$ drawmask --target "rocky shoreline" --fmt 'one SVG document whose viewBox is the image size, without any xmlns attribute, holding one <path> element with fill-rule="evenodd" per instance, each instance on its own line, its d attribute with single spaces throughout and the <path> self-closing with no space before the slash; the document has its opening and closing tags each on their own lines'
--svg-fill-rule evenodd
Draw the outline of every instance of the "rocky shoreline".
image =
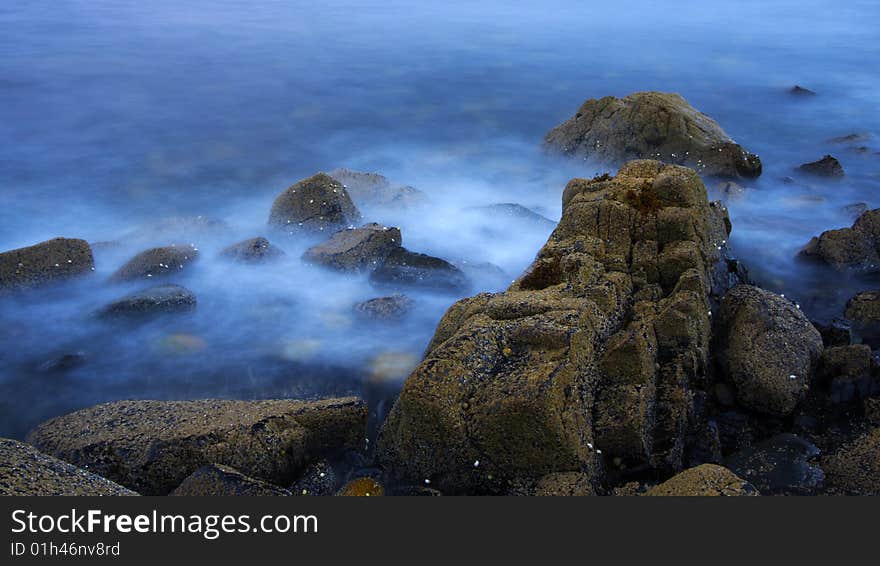
<svg viewBox="0 0 880 566">
<path fill-rule="evenodd" d="M 41 423 L 21 441 L 0 442 L 0 494 L 213 495 L 757 495 L 880 494 L 880 364 L 873 350 L 880 347 L 880 295 L 867 284 L 832 325 L 815 323 L 791 300 L 755 285 L 727 245 L 733 227 L 724 205 L 710 201 L 704 178 L 729 184 L 761 175 L 761 159 L 732 140 L 717 123 L 677 95 L 651 92 L 586 101 L 574 117 L 546 134 L 547 150 L 622 166 L 616 174 L 569 181 L 562 194 L 563 216 L 529 268 L 504 292 L 479 294 L 456 301 L 443 316 L 425 353 L 388 409 L 388 393 L 313 401 L 285 400 L 118 401 L 84 409 Z M 407 294 L 414 289 L 462 297 L 475 287 L 464 266 L 406 248 L 399 228 L 364 221 L 361 203 L 398 207 L 426 199 L 416 188 L 392 185 L 384 177 L 342 169 L 298 181 L 275 199 L 268 221 L 269 238 L 318 238 L 301 259 L 333 272 L 365 274 L 377 297 L 351 307 L 360 316 L 393 324 L 414 307 Z M 148 286 L 104 305 L 94 316 L 120 325 L 199 309 L 196 294 L 173 281 L 202 256 L 196 245 L 176 243 L 139 252 L 112 274 L 106 284 L 135 281 Z M 93 248 L 83 240 L 61 238 L 0 254 L 0 293 L 21 297 L 94 272 Z M 863 210 L 851 228 L 826 231 L 806 244 L 800 256 L 830 273 L 872 274 L 880 263 L 880 210 Z M 285 253 L 262 236 L 231 244 L 220 254 L 227 261 L 255 264 L 275 261 Z M 837 159 L 827 156 L 792 173 L 834 180 L 846 174 Z M 509 202 L 500 212 L 553 222 Z"/>
</svg>

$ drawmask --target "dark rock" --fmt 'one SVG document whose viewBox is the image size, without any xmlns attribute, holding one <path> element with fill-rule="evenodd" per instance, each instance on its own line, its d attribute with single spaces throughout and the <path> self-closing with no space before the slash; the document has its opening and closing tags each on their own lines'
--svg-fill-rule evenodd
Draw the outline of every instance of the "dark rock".
<svg viewBox="0 0 880 566">
<path fill-rule="evenodd" d="M 705 496 L 756 496 L 761 495 L 756 488 L 727 468 L 713 464 L 705 464 L 687 469 L 661 484 L 651 488 L 644 493 L 645 496 L 673 496 L 682 497 Z"/>
<path fill-rule="evenodd" d="M 42 453 L 31 446 L 14 440 L 0 438 L 0 496 L 133 496 L 137 494 L 109 480 L 48 455 Z"/>
<path fill-rule="evenodd" d="M 350 480 L 342 487 L 337 494 L 338 496 L 371 497 L 385 496 L 385 491 L 384 486 L 377 479 L 370 477 L 361 477 Z"/>
<path fill-rule="evenodd" d="M 730 138 L 716 122 L 694 108 L 678 94 L 654 92 L 638 92 L 621 99 L 612 96 L 587 100 L 573 117 L 549 132 L 544 139 L 546 145 L 567 155 L 580 158 L 593 158 L 612 163 L 620 163 L 633 158 L 654 158 L 691 167 L 705 175 L 752 178 L 761 175 L 761 162 L 757 155 L 748 152 Z"/>
<path fill-rule="evenodd" d="M 360 206 L 395 207 L 404 208 L 424 203 L 427 199 L 423 192 L 411 186 L 392 185 L 388 179 L 380 174 L 359 172 L 344 168 L 332 170 L 329 175 L 344 185 L 354 202 Z"/>
<path fill-rule="evenodd" d="M 86 241 L 77 239 L 57 238 L 31 246 L 0 253 L 0 292 L 11 290 L 30 288 L 83 275 L 94 270 L 94 261 L 91 248 Z"/>
<path fill-rule="evenodd" d="M 82 366 L 86 363 L 88 358 L 84 352 L 78 351 L 79 352 L 66 353 L 45 362 L 38 367 L 39 371 L 47 373 L 64 373 Z"/>
<path fill-rule="evenodd" d="M 383 320 L 396 319 L 402 318 L 410 312 L 415 302 L 407 296 L 398 294 L 386 297 L 381 297 L 368 300 L 355 305 L 355 311 L 368 318 Z"/>
<path fill-rule="evenodd" d="M 228 247 L 223 250 L 220 255 L 225 258 L 237 261 L 249 263 L 257 263 L 276 259 L 285 255 L 282 249 L 272 245 L 265 237 L 256 237 L 238 243 Z"/>
<path fill-rule="evenodd" d="M 865 420 L 870 424 L 876 426 L 880 426 L 880 398 L 876 397 L 872 397 L 864 400 L 864 410 Z"/>
<path fill-rule="evenodd" d="M 377 269 L 395 249 L 400 248 L 402 239 L 399 228 L 383 226 L 375 223 L 368 223 L 359 228 L 345 229 L 334 234 L 329 240 L 308 249 L 303 255 L 303 259 L 308 262 L 343 271 L 360 271 Z"/>
<path fill-rule="evenodd" d="M 591 496 L 596 494 L 592 484 L 592 478 L 590 474 L 577 472 L 558 472 L 545 475 L 539 479 L 536 485 L 534 492 L 534 496 Z"/>
<path fill-rule="evenodd" d="M 801 256 L 806 258 L 824 262 L 838 270 L 848 269 L 869 273 L 880 271 L 880 208 L 866 212 L 859 217 L 850 228 L 845 228 L 825 231 L 818 237 L 813 237 L 800 252 Z"/>
<path fill-rule="evenodd" d="M 319 460 L 306 468 L 299 479 L 295 482 L 291 488 L 293 494 L 299 496 L 326 496 L 333 495 L 339 486 L 339 482 L 336 473 L 330 464 L 325 460 Z"/>
<path fill-rule="evenodd" d="M 183 244 L 149 249 L 138 254 L 117 270 L 109 279 L 113 282 L 122 282 L 140 279 L 166 277 L 181 271 L 198 257 L 198 249 L 190 244 Z"/>
<path fill-rule="evenodd" d="M 821 468 L 810 463 L 821 454 L 819 449 L 811 443 L 795 435 L 785 433 L 776 436 L 728 457 L 724 464 L 733 472 L 751 483 L 764 495 L 777 494 L 809 494 L 821 487 L 824 480 L 824 474 Z"/>
<path fill-rule="evenodd" d="M 311 177 L 297 182 L 276 198 L 270 211 L 269 225 L 292 234 L 298 232 L 306 232 L 335 231 L 358 222 L 361 217 L 347 191 L 340 182 L 323 173 L 319 173 Z"/>
<path fill-rule="evenodd" d="M 228 466 L 216 464 L 208 464 L 198 469 L 189 476 L 174 490 L 168 495 L 175 496 L 245 496 L 249 497 L 260 496 L 291 496 L 290 492 L 272 484 L 250 477 Z"/>
<path fill-rule="evenodd" d="M 816 176 L 823 177 L 839 178 L 845 175 L 843 168 L 837 159 L 830 155 L 826 155 L 818 160 L 813 162 L 802 164 L 797 168 L 800 172 Z"/>
<path fill-rule="evenodd" d="M 847 302 L 844 315 L 851 322 L 854 341 L 867 344 L 873 349 L 880 348 L 880 291 L 865 291 L 854 296 Z"/>
<path fill-rule="evenodd" d="M 739 285 L 728 292 L 722 303 L 717 326 L 717 355 L 724 378 L 735 387 L 739 403 L 752 410 L 766 414 L 783 416 L 790 414 L 806 394 L 823 347 L 821 335 L 798 308 L 789 301 L 780 296 L 753 286 Z"/>
<path fill-rule="evenodd" d="M 850 323 L 844 319 L 837 318 L 826 324 L 813 321 L 813 324 L 820 333 L 825 347 L 846 346 L 852 344 L 852 335 Z"/>
<path fill-rule="evenodd" d="M 440 491 L 426 486 L 409 485 L 405 486 L 400 486 L 394 488 L 391 494 L 395 496 L 420 497 L 436 497 L 444 495 Z"/>
<path fill-rule="evenodd" d="M 289 485 L 300 470 L 311 461 L 329 454 L 361 446 L 364 438 L 367 412 L 365 405 L 355 397 L 311 402 L 288 400 L 243 401 L 212 400 L 190 401 L 122 401 L 100 405 L 49 420 L 35 428 L 28 436 L 28 441 L 41 450 L 79 466 L 84 466 L 142 494 L 159 495 L 168 493 L 199 467 L 212 463 L 231 466 L 247 475 L 279 485 Z"/>
<path fill-rule="evenodd" d="M 844 144 L 856 143 L 866 141 L 872 137 L 867 133 L 852 133 L 850 134 L 844 135 L 837 137 L 828 140 L 829 143 L 846 143 Z"/>
<path fill-rule="evenodd" d="M 413 287 L 455 293 L 466 292 L 470 287 L 470 281 L 461 270 L 445 260 L 424 254 L 412 252 L 403 248 L 395 248 L 387 257 L 382 265 L 370 274 L 370 281 L 378 286 L 404 289 L 408 287 Z"/>
<path fill-rule="evenodd" d="M 863 344 L 827 348 L 823 353 L 817 374 L 818 380 L 825 386 L 829 388 L 832 403 L 847 403 L 859 399 L 863 399 L 872 394 L 880 392 L 880 382 L 874 379 L 875 364 L 871 348 Z"/>
<path fill-rule="evenodd" d="M 802 96 L 811 97 L 816 95 L 815 92 L 799 85 L 794 85 L 789 91 L 790 94 L 797 96 Z"/>
<path fill-rule="evenodd" d="M 159 285 L 133 293 L 112 302 L 97 312 L 98 316 L 105 318 L 131 318 L 153 316 L 159 314 L 169 314 L 189 312 L 195 309 L 197 304 L 196 296 L 190 290 L 178 285 Z"/>
<path fill-rule="evenodd" d="M 822 467 L 825 471 L 830 492 L 851 495 L 880 495 L 880 428 L 874 428 L 853 441 L 841 447 L 822 462 Z"/>
</svg>

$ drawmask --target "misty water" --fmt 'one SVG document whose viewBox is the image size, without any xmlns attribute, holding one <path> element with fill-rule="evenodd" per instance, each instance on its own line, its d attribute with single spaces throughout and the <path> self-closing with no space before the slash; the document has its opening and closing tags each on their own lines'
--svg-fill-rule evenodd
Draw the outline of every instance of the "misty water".
<svg viewBox="0 0 880 566">
<path fill-rule="evenodd" d="M 417 187 L 428 196 L 424 205 L 402 208 L 360 206 L 365 220 L 401 227 L 405 247 L 469 265 L 491 263 L 497 268 L 472 271 L 473 292 L 501 290 L 528 265 L 553 228 L 551 224 L 486 212 L 484 205 L 514 202 L 557 221 L 566 180 L 614 170 L 606 165 L 547 156 L 539 145 L 545 132 L 574 113 L 584 99 L 644 90 L 677 91 L 763 160 L 765 174 L 727 202 L 733 222 L 732 248 L 760 284 L 791 297 L 814 319 L 838 317 L 848 295 L 874 284 L 798 263 L 794 255 L 813 235 L 852 223 L 851 203 L 879 206 L 880 164 L 880 76 L 880 4 L 872 1 L 682 2 L 439 2 L 429 6 L 395 0 L 302 2 L 36 0 L 0 4 L 0 252 L 60 236 L 83 238 L 95 244 L 96 274 L 64 285 L 0 299 L 0 436 L 19 437 L 44 418 L 99 402 L 124 398 L 305 397 L 364 392 L 364 383 L 381 382 L 392 394 L 421 355 L 444 311 L 459 296 L 414 290 L 415 310 L 401 323 L 368 323 L 355 315 L 352 304 L 385 294 L 362 275 L 344 275 L 304 264 L 298 257 L 314 240 L 271 233 L 265 226 L 272 200 L 301 178 L 339 167 L 384 173 L 393 183 Z M 200 248 L 200 260 L 172 280 L 195 291 L 199 302 L 197 312 L 136 325 L 101 322 L 90 315 L 104 304 L 146 284 L 109 284 L 108 275 L 140 250 L 176 242 L 193 243 Z M 270 265 L 239 265 L 216 257 L 222 247 L 262 234 L 288 253 Z M 847 176 L 838 182 L 799 178 L 793 168 L 828 153 L 840 158 Z M 828 141 L 853 132 L 869 137 L 847 145 Z M 797 83 L 818 95 L 796 98 L 787 92 Z M 710 187 L 711 198 L 728 198 Z"/>
</svg>

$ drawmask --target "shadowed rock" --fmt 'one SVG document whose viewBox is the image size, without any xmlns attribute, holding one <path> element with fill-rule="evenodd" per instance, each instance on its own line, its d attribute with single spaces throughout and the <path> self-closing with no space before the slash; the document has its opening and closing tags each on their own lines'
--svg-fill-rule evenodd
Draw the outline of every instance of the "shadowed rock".
<svg viewBox="0 0 880 566">
<path fill-rule="evenodd" d="M 415 301 L 404 295 L 394 295 L 386 297 L 379 297 L 362 302 L 355 305 L 355 311 L 367 318 L 379 320 L 392 320 L 402 318 L 411 311 Z"/>
<path fill-rule="evenodd" d="M 755 496 L 760 495 L 755 487 L 728 469 L 714 464 L 705 464 L 685 470 L 667 481 L 648 490 L 644 496 L 677 496 L 681 497 L 704 496 Z"/>
<path fill-rule="evenodd" d="M 841 447 L 826 459 L 822 461 L 822 467 L 825 471 L 827 483 L 832 493 L 838 493 L 852 495 L 880 495 L 880 428 L 874 428 L 851 442 Z"/>
<path fill-rule="evenodd" d="M 802 257 L 824 262 L 838 270 L 850 269 L 870 273 L 880 271 L 880 209 L 875 209 L 863 213 L 850 228 L 844 228 L 826 231 L 817 237 L 813 237 L 799 253 Z"/>
<path fill-rule="evenodd" d="M 160 285 L 136 292 L 114 301 L 98 311 L 98 315 L 103 318 L 132 318 L 143 317 L 160 314 L 167 314 L 189 312 L 195 309 L 197 302 L 195 295 L 184 287 L 177 285 Z"/>
<path fill-rule="evenodd" d="M 789 93 L 796 96 L 809 97 L 815 96 L 816 94 L 815 92 L 799 85 L 794 85 L 789 91 Z"/>
<path fill-rule="evenodd" d="M 376 269 L 381 265 L 392 251 L 400 247 L 402 238 L 399 228 L 388 227 L 375 223 L 370 223 L 358 228 L 344 229 L 334 234 L 329 240 L 308 249 L 302 257 L 305 261 L 342 271 L 360 271 Z"/>
<path fill-rule="evenodd" d="M 377 286 L 403 290 L 410 287 L 454 293 L 464 293 L 470 288 L 470 280 L 460 269 L 445 260 L 424 254 L 413 252 L 399 246 L 389 253 L 382 265 L 372 272 L 370 276 L 370 281 Z"/>
<path fill-rule="evenodd" d="M 274 260 L 285 255 L 282 249 L 272 245 L 265 237 L 256 237 L 232 245 L 224 249 L 221 253 L 221 257 L 235 261 L 247 263 L 256 263 Z"/>
<path fill-rule="evenodd" d="M 752 484 L 764 495 L 777 494 L 808 494 L 822 486 L 824 479 L 824 472 L 812 462 L 821 454 L 815 445 L 795 435 L 786 433 L 777 435 L 769 439 L 730 456 L 724 462 L 729 469 Z"/>
<path fill-rule="evenodd" d="M 138 254 L 117 270 L 110 278 L 110 282 L 122 282 L 143 279 L 148 279 L 164 277 L 178 273 L 195 260 L 198 256 L 198 249 L 190 244 L 183 244 L 149 249 Z"/>
<path fill-rule="evenodd" d="M 340 182 L 322 172 L 293 185 L 275 199 L 270 213 L 269 225 L 292 234 L 298 232 L 334 231 L 348 226 L 360 220 L 360 214 L 351 199 L 347 191 Z"/>
<path fill-rule="evenodd" d="M 87 242 L 79 239 L 56 238 L 35 245 L 0 253 L 0 291 L 29 288 L 57 281 L 61 281 L 86 274 L 94 270 L 94 261 L 91 248 Z"/>
<path fill-rule="evenodd" d="M 797 170 L 803 173 L 819 177 L 842 178 L 845 174 L 843 168 L 837 159 L 830 155 L 827 155 L 816 161 L 800 165 Z"/>
<path fill-rule="evenodd" d="M 591 158 L 616 164 L 635 158 L 659 159 L 666 162 L 687 165 L 703 175 L 752 178 L 760 176 L 762 168 L 759 157 L 747 151 L 731 139 L 714 120 L 694 108 L 679 94 L 653 92 L 637 92 L 622 98 L 610 96 L 599 99 L 590 99 L 583 103 L 576 115 L 552 130 L 545 137 L 545 145 L 566 155 L 581 158 Z"/>
<path fill-rule="evenodd" d="M 869 345 L 872 349 L 880 347 L 880 291 L 864 291 L 855 295 L 847 302 L 844 315 L 852 324 L 852 329 L 855 340 Z"/>
<path fill-rule="evenodd" d="M 189 476 L 176 488 L 168 495 L 175 496 L 243 496 L 251 497 L 260 496 L 291 496 L 290 492 L 277 486 L 245 475 L 231 467 L 217 464 L 209 464 L 198 469 Z"/>
</svg>

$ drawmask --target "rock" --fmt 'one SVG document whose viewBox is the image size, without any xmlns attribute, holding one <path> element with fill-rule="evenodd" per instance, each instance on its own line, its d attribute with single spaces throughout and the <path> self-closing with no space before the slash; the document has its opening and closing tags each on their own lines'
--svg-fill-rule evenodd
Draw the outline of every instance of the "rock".
<svg viewBox="0 0 880 566">
<path fill-rule="evenodd" d="M 838 346 L 846 346 L 851 344 L 852 340 L 851 326 L 849 322 L 844 319 L 837 318 L 825 324 L 813 320 L 813 324 L 820 333 L 822 337 L 823 343 L 826 348 Z"/>
<path fill-rule="evenodd" d="M 175 496 L 196 496 L 200 497 L 211 496 L 291 496 L 290 492 L 277 486 L 248 476 L 228 466 L 216 464 L 208 464 L 198 469 L 190 475 L 176 488 L 168 495 Z"/>
<path fill-rule="evenodd" d="M 742 198 L 748 189 L 745 187 L 733 181 L 723 180 L 717 183 L 714 188 L 724 199 L 731 200 Z"/>
<path fill-rule="evenodd" d="M 151 316 L 159 314 L 168 314 L 190 312 L 196 308 L 197 301 L 194 293 L 184 287 L 177 285 L 158 285 L 128 295 L 112 302 L 97 312 L 98 316 L 105 318 L 131 318 Z"/>
<path fill-rule="evenodd" d="M 828 141 L 829 143 L 846 144 L 862 142 L 869 140 L 871 136 L 867 133 L 852 133 L 850 134 L 844 135 L 837 137 L 832 138 Z"/>
<path fill-rule="evenodd" d="M 311 177 L 297 182 L 276 198 L 270 211 L 269 226 L 284 230 L 288 233 L 305 232 L 335 231 L 358 222 L 361 216 L 351 199 L 348 192 L 340 182 L 323 173 L 319 173 Z"/>
<path fill-rule="evenodd" d="M 137 494 L 109 480 L 45 454 L 26 444 L 14 440 L 0 438 L 0 496 L 133 496 Z"/>
<path fill-rule="evenodd" d="M 338 487 L 338 479 L 336 473 L 326 460 L 319 460 L 306 468 L 299 479 L 295 482 L 291 488 L 293 494 L 299 496 L 324 496 L 333 495 L 336 491 Z"/>
<path fill-rule="evenodd" d="M 330 176 L 344 185 L 354 202 L 361 206 L 393 207 L 404 208 L 424 203 L 427 199 L 423 192 L 411 186 L 393 186 L 386 177 L 377 173 L 363 173 L 344 168 L 340 168 L 329 172 Z"/>
<path fill-rule="evenodd" d="M 265 237 L 256 237 L 238 243 L 228 247 L 223 250 L 220 255 L 225 258 L 236 261 L 248 263 L 254 263 L 263 262 L 276 259 L 285 255 L 282 249 L 272 245 Z"/>
<path fill-rule="evenodd" d="M 865 400 L 864 403 L 864 411 L 865 419 L 870 425 L 880 426 L 880 398 L 873 397 Z"/>
<path fill-rule="evenodd" d="M 545 475 L 538 482 L 534 491 L 534 496 L 591 496 L 596 494 L 591 483 L 591 475 L 577 472 L 560 472 Z"/>
<path fill-rule="evenodd" d="M 795 435 L 786 433 L 777 435 L 754 446 L 749 447 L 728 457 L 724 463 L 731 471 L 749 482 L 764 495 L 777 494 L 809 494 L 821 487 L 824 480 L 823 470 L 809 462 L 819 456 L 820 452 L 815 445 Z"/>
<path fill-rule="evenodd" d="M 231 466 L 247 475 L 279 485 L 289 485 L 298 472 L 311 461 L 327 454 L 362 446 L 367 407 L 355 397 L 311 402 L 288 400 L 242 401 L 212 400 L 188 401 L 121 401 L 95 406 L 50 420 L 36 427 L 28 436 L 28 441 L 41 450 L 79 466 L 84 466 L 142 494 L 159 495 L 168 493 L 201 466 L 212 463 Z"/>
<path fill-rule="evenodd" d="M 198 249 L 190 244 L 183 244 L 149 249 L 138 254 L 117 270 L 110 278 L 110 282 L 122 282 L 148 278 L 166 277 L 182 270 L 198 257 Z"/>
<path fill-rule="evenodd" d="M 799 85 L 794 85 L 788 92 L 793 95 L 797 96 L 806 97 L 811 97 L 816 95 L 815 92 Z"/>
<path fill-rule="evenodd" d="M 550 219 L 521 205 L 514 203 L 498 203 L 489 205 L 473 207 L 470 209 L 486 214 L 491 217 L 509 218 L 509 219 L 522 221 L 533 225 L 540 228 L 551 229 L 557 224 Z"/>
<path fill-rule="evenodd" d="M 184 242 L 199 244 L 207 240 L 216 240 L 228 236 L 232 228 L 222 219 L 199 215 L 197 216 L 173 216 L 151 221 L 120 237 L 117 241 L 103 244 L 113 244 L 118 245 L 123 242 L 128 245 L 146 247 L 169 241 Z"/>
<path fill-rule="evenodd" d="M 472 281 L 477 282 L 477 286 L 492 290 L 501 290 L 505 288 L 512 282 L 513 278 L 500 267 L 490 262 L 476 262 L 465 260 L 457 260 L 451 262 L 454 266 L 458 268 Z"/>
<path fill-rule="evenodd" d="M 391 494 L 395 496 L 418 497 L 436 497 L 444 495 L 438 490 L 424 486 L 414 486 L 408 485 L 406 486 L 399 486 L 394 488 Z"/>
<path fill-rule="evenodd" d="M 790 414 L 807 393 L 823 346 L 821 335 L 798 308 L 783 297 L 753 286 L 739 285 L 729 291 L 722 302 L 717 325 L 717 355 L 724 378 L 735 387 L 738 401 L 743 406 L 763 414 L 783 416 Z"/>
<path fill-rule="evenodd" d="M 833 403 L 848 403 L 880 392 L 880 380 L 875 379 L 875 364 L 872 353 L 871 348 L 863 344 L 827 348 L 823 353 L 817 374 L 818 380 L 829 389 L 831 399 Z"/>
<path fill-rule="evenodd" d="M 393 251 L 401 247 L 402 238 L 399 228 L 388 227 L 375 223 L 370 223 L 357 228 L 341 230 L 333 235 L 329 240 L 308 249 L 302 257 L 305 261 L 342 271 L 361 271 L 377 269 Z"/>
<path fill-rule="evenodd" d="M 612 96 L 587 100 L 573 117 L 550 131 L 544 139 L 546 145 L 566 155 L 581 158 L 596 158 L 604 162 L 618 163 L 635 158 L 651 158 L 692 167 L 701 174 L 738 178 L 754 178 L 761 174 L 762 166 L 758 156 L 748 152 L 730 138 L 716 122 L 694 108 L 678 94 L 654 92 L 638 92 L 620 99 Z"/>
<path fill-rule="evenodd" d="M 873 349 L 880 348 L 880 291 L 864 291 L 853 296 L 846 304 L 844 315 L 852 324 L 852 329 L 855 341 L 867 344 Z"/>
<path fill-rule="evenodd" d="M 576 470 L 602 481 L 598 458 L 620 458 L 633 468 L 680 469 L 688 430 L 693 417 L 692 388 L 706 379 L 710 325 L 708 297 L 713 267 L 721 258 L 721 243 L 728 233 L 719 209 L 710 207 L 702 181 L 694 171 L 653 161 L 631 161 L 614 178 L 576 179 L 565 189 L 562 220 L 527 271 L 505 293 L 476 295 L 453 304 L 440 322 L 423 361 L 408 378 L 380 433 L 377 456 L 392 476 L 413 484 L 427 479 L 444 493 L 506 493 L 513 482 L 533 483 L 548 474 Z"/>
<path fill-rule="evenodd" d="M 799 253 L 803 257 L 823 262 L 838 270 L 844 270 L 848 269 L 869 273 L 874 273 L 880 271 L 880 209 L 875 209 L 864 213 L 855 221 L 852 227 L 826 231 L 818 237 L 813 237 Z"/>
<path fill-rule="evenodd" d="M 385 490 L 382 484 L 377 480 L 371 477 L 359 477 L 348 482 L 341 488 L 337 494 L 339 496 L 371 497 L 385 496 Z"/>
<path fill-rule="evenodd" d="M 687 469 L 661 484 L 649 489 L 644 496 L 676 496 L 680 497 L 705 496 L 754 496 L 761 495 L 756 488 L 728 469 L 714 464 L 705 464 Z"/>
<path fill-rule="evenodd" d="M 35 245 L 0 253 L 0 292 L 35 287 L 46 284 L 70 279 L 94 271 L 94 261 L 91 248 L 87 242 L 79 239 L 56 238 Z"/>
<path fill-rule="evenodd" d="M 829 491 L 849 495 L 880 495 L 880 428 L 874 428 L 850 443 L 843 446 L 822 462 L 822 467 L 825 471 Z"/>
<path fill-rule="evenodd" d="M 826 155 L 816 161 L 800 165 L 797 170 L 803 173 L 821 177 L 840 178 L 845 175 L 843 168 L 837 159 L 830 155 Z"/>
<path fill-rule="evenodd" d="M 42 372 L 59 374 L 64 373 L 83 366 L 89 360 L 85 352 L 78 351 L 76 352 L 66 353 L 51 359 L 39 365 L 38 369 Z"/>
<path fill-rule="evenodd" d="M 357 303 L 354 307 L 355 311 L 367 318 L 378 320 L 384 320 L 401 319 L 410 312 L 415 302 L 406 295 L 396 294 L 388 297 L 380 297 Z"/>
<path fill-rule="evenodd" d="M 383 264 L 371 273 L 370 280 L 375 286 L 402 289 L 412 287 L 454 293 L 464 293 L 470 288 L 470 281 L 461 270 L 445 260 L 427 255 L 410 251 L 401 247 L 395 249 L 389 253 Z"/>
</svg>

